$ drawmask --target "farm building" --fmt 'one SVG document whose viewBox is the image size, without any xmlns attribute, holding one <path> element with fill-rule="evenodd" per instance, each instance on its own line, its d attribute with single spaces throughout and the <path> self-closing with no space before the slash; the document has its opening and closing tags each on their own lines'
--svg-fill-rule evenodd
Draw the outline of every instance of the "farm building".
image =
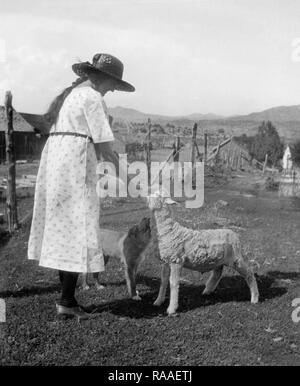
<svg viewBox="0 0 300 386">
<path fill-rule="evenodd" d="M 26 160 L 39 159 L 43 148 L 47 138 L 47 134 L 49 131 L 49 127 L 43 118 L 43 115 L 30 114 L 26 113 L 19 113 L 14 110 L 13 121 L 14 133 L 16 157 L 17 160 Z M 5 137 L 6 123 L 4 107 L 0 105 L 0 163 L 5 161 L 6 157 L 5 142 Z M 120 154 L 125 154 L 125 144 L 123 138 L 118 133 L 114 133 L 115 139 L 112 145 L 114 151 Z"/>
<path fill-rule="evenodd" d="M 293 144 L 288 144 L 285 149 L 283 156 L 282 163 L 283 170 L 287 172 L 295 169 L 299 169 L 299 156 L 297 147 Z"/>
<path fill-rule="evenodd" d="M 279 194 L 280 196 L 289 197 L 300 197 L 300 170 L 299 165 L 295 161 L 296 156 L 295 149 L 293 145 L 290 144 L 286 146 L 283 157 L 282 162 L 283 171 L 280 177 Z"/>
<path fill-rule="evenodd" d="M 40 155 L 46 139 L 42 136 L 38 135 L 33 126 L 28 123 L 20 113 L 14 111 L 14 117 L 13 121 L 16 158 L 17 160 L 24 159 L 38 159 Z M 5 142 L 5 137 L 6 123 L 4 107 L 0 105 L 0 163 L 5 161 L 6 157 Z"/>
<path fill-rule="evenodd" d="M 292 154 L 291 148 L 288 144 L 285 150 L 282 161 L 282 166 L 284 170 L 289 170 L 293 169 L 293 165 Z"/>
</svg>

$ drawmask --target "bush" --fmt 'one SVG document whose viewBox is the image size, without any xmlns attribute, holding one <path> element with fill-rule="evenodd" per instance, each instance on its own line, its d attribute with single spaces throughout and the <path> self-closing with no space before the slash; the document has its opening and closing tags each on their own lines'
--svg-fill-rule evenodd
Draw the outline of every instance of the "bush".
<svg viewBox="0 0 300 386">
<path fill-rule="evenodd" d="M 298 141 L 294 144 L 293 149 L 293 160 L 297 166 L 300 166 L 300 141 Z"/>
<path fill-rule="evenodd" d="M 264 122 L 258 127 L 258 132 L 255 136 L 249 137 L 244 134 L 239 137 L 235 137 L 238 143 L 245 145 L 251 157 L 252 157 L 261 162 L 264 162 L 266 154 L 268 154 L 268 164 L 274 166 L 282 159 L 284 146 L 280 139 L 279 135 L 275 127 L 270 121 Z"/>
<path fill-rule="evenodd" d="M 258 161 L 263 162 L 267 153 L 268 155 L 268 162 L 272 164 L 272 165 L 276 165 L 279 160 L 282 159 L 283 153 L 283 144 L 280 139 L 280 138 L 276 129 L 270 121 L 262 123 L 259 127 L 258 132 L 254 138 L 251 151 L 253 155 Z"/>
<path fill-rule="evenodd" d="M 275 181 L 274 177 L 268 176 L 265 182 L 265 184 L 266 190 L 271 191 L 278 191 L 279 187 L 279 182 L 277 181 Z"/>
</svg>

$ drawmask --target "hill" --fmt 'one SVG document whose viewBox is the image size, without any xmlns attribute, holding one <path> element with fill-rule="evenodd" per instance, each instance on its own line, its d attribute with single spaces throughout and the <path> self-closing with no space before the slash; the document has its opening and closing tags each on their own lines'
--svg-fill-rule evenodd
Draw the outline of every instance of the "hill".
<svg viewBox="0 0 300 386">
<path fill-rule="evenodd" d="M 181 120 L 210 120 L 224 118 L 221 116 L 217 115 L 209 113 L 210 114 L 200 114 L 196 113 L 185 116 L 168 116 L 156 114 L 148 114 L 134 109 L 121 107 L 122 106 L 113 107 L 108 109 L 110 114 L 116 119 L 122 119 L 127 120 L 133 122 L 142 122 L 142 121 L 146 122 L 149 117 L 152 121 L 161 122 L 165 122 L 169 121 L 171 122 Z"/>
<path fill-rule="evenodd" d="M 198 131 L 199 135 L 205 131 L 211 135 L 224 134 L 225 136 L 232 135 L 240 135 L 245 134 L 250 135 L 254 135 L 257 131 L 260 122 L 270 119 L 277 129 L 281 137 L 287 142 L 292 142 L 300 138 L 300 105 L 293 106 L 281 106 L 268 109 L 260 112 L 256 112 L 246 115 L 227 117 L 223 117 L 213 114 L 203 114 L 197 113 L 184 116 L 167 116 L 156 114 L 148 114 L 134 109 L 121 107 L 121 106 L 109 108 L 109 112 L 114 118 L 114 127 L 121 135 L 135 134 L 131 124 L 138 124 L 136 131 L 140 131 L 139 126 L 144 125 L 150 117 L 153 124 L 160 124 L 166 134 L 183 136 L 190 135 L 194 123 L 197 122 L 199 127 Z M 14 127 L 16 131 L 33 131 L 33 127 L 41 127 L 39 115 L 19 113 L 15 112 L 14 117 Z M 0 131 L 5 131 L 5 116 L 4 107 L 0 105 Z"/>
<path fill-rule="evenodd" d="M 300 105 L 295 105 L 291 106 L 283 106 L 275 107 L 258 112 L 254 112 L 250 114 L 242 116 L 236 116 L 227 118 L 230 120 L 237 120 L 244 121 L 242 120 L 251 121 L 266 121 L 268 120 L 274 122 L 291 122 L 300 121 Z"/>
<path fill-rule="evenodd" d="M 194 123 L 198 122 L 198 133 L 205 131 L 212 135 L 216 135 L 222 133 L 226 136 L 230 135 L 237 136 L 244 134 L 251 135 L 255 135 L 257 131 L 260 122 L 270 119 L 278 130 L 280 136 L 287 142 L 292 142 L 297 139 L 300 139 L 300 105 L 295 106 L 284 106 L 276 107 L 259 112 L 257 112 L 242 116 L 224 117 L 212 114 L 193 114 L 185 116 L 168 116 L 148 114 L 132 109 L 120 107 L 110 108 L 109 113 L 114 117 L 116 125 L 118 125 L 120 132 L 128 133 L 132 131 L 131 123 L 146 123 L 149 117 L 153 123 L 159 123 L 165 127 L 169 125 L 176 127 L 176 135 L 184 135 L 191 130 Z M 165 131 L 167 133 L 174 134 L 173 129 Z"/>
</svg>

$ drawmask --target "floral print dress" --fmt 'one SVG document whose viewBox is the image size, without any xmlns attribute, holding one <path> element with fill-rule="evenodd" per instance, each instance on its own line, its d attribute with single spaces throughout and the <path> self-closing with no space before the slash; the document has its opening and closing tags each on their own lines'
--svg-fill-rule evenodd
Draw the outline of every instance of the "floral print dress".
<svg viewBox="0 0 300 386">
<path fill-rule="evenodd" d="M 97 178 L 96 172 L 97 160 L 94 145 L 90 139 L 78 136 L 68 135 L 49 136 L 42 154 L 36 184 L 33 216 L 28 247 L 28 258 L 38 260 L 41 266 L 61 270 L 73 272 L 99 272 L 104 270 L 104 262 L 99 235 L 99 218 L 100 202 L 96 192 Z M 79 86 L 71 91 L 65 100 L 59 114 L 56 124 L 51 128 L 51 132 L 61 132 L 80 133 L 90 136 L 94 143 L 113 141 L 114 137 L 108 121 L 107 109 L 100 93 L 88 86 Z"/>
</svg>

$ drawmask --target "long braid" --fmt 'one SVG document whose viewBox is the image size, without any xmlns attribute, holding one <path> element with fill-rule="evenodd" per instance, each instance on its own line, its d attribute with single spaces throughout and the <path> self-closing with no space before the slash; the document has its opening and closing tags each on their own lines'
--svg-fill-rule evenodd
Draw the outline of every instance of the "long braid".
<svg viewBox="0 0 300 386">
<path fill-rule="evenodd" d="M 47 112 L 44 116 L 45 119 L 50 128 L 52 125 L 56 123 L 60 110 L 66 98 L 74 88 L 88 79 L 87 76 L 83 76 L 85 77 L 80 77 L 75 80 L 72 84 L 72 85 L 63 90 L 62 93 L 57 96 L 52 102 Z"/>
</svg>

